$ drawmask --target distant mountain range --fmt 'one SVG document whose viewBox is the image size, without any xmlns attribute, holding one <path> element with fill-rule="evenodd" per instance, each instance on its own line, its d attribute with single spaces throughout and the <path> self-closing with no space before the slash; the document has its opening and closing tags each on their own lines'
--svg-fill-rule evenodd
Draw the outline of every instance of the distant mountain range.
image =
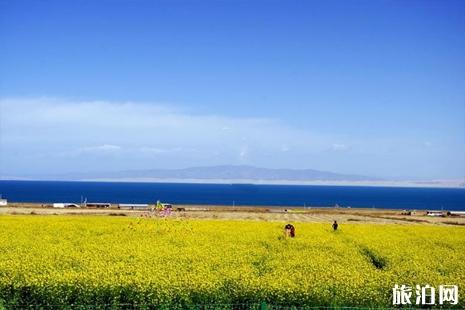
<svg viewBox="0 0 465 310">
<path fill-rule="evenodd" d="M 272 169 L 241 165 L 223 165 L 221 166 L 197 167 L 178 169 L 161 169 L 131 170 L 112 172 L 79 172 L 55 175 L 3 176 L 0 179 L 7 180 L 46 180 L 69 181 L 97 181 L 120 182 L 155 182 L 178 183 L 229 183 L 270 184 L 323 185 L 364 186 L 422 187 L 461 188 L 465 187 L 464 179 L 412 180 L 403 180 L 383 179 L 374 177 L 352 174 L 345 174 L 309 169 Z"/>
<path fill-rule="evenodd" d="M 376 178 L 358 175 L 345 174 L 309 169 L 272 169 L 247 166 L 221 165 L 223 166 L 196 167 L 180 169 L 159 169 L 137 170 L 131 170 L 115 172 L 93 173 L 72 173 L 64 175 L 49 177 L 46 178 L 57 179 L 85 180 L 94 179 L 135 180 L 215 180 L 271 181 L 356 181 L 381 180 Z"/>
</svg>

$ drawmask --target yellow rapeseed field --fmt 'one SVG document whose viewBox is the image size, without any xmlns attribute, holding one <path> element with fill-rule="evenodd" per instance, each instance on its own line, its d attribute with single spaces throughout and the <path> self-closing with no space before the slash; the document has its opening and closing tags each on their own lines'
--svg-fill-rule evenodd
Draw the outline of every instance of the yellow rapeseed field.
<svg viewBox="0 0 465 310">
<path fill-rule="evenodd" d="M 245 308 L 264 303 L 272 306 L 339 306 L 388 307 L 392 305 L 392 289 L 395 284 L 438 286 L 442 284 L 453 284 L 465 289 L 465 227 L 422 225 L 391 225 L 343 224 L 337 232 L 331 231 L 331 223 L 293 223 L 296 227 L 296 239 L 284 239 L 282 222 L 195 220 L 75 216 L 0 216 L 0 308 L 22 308 L 28 305 L 40 305 L 44 308 L 85 308 L 132 307 L 136 305 L 141 308 L 186 308 L 209 304 L 211 308 Z M 456 307 L 463 308 L 465 304 L 462 297 Z"/>
</svg>

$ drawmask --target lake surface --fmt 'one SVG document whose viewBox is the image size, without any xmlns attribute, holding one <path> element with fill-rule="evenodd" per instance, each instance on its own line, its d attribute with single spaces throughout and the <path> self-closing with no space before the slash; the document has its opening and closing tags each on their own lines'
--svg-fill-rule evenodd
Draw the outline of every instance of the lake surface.
<svg viewBox="0 0 465 310">
<path fill-rule="evenodd" d="M 260 206 L 291 206 L 328 207 L 332 206 L 374 208 L 465 210 L 465 189 L 449 188 L 412 188 L 390 187 L 334 186 L 291 185 L 216 184 L 145 183 L 113 182 L 75 182 L 53 181 L 0 181 L 0 193 L 11 202 L 37 202 L 42 203 L 65 202 L 72 202 L 79 203 L 82 197 L 87 197 L 88 202 L 135 203 L 153 203 L 158 200 L 175 204 L 231 205 Z"/>
</svg>

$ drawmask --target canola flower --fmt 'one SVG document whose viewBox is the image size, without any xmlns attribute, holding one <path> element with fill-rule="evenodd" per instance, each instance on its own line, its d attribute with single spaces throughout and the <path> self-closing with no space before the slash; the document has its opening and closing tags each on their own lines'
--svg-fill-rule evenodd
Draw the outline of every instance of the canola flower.
<svg viewBox="0 0 465 310">
<path fill-rule="evenodd" d="M 0 307 L 15 309 L 33 305 L 45 308 L 119 308 L 124 307 L 182 309 L 203 305 L 211 305 L 210 309 L 219 308 L 231 309 L 235 305 L 258 305 L 263 302 L 272 305 L 296 306 L 359 307 L 392 307 L 392 289 L 395 284 L 438 286 L 442 284 L 454 284 L 465 289 L 465 228 L 427 225 L 395 225 L 343 224 L 339 231 L 332 232 L 330 224 L 312 223 L 297 223 L 297 238 L 283 238 L 283 223 L 271 222 L 124 218 L 78 216 L 0 216 Z M 465 303 L 460 299 L 457 308 L 463 308 Z"/>
</svg>

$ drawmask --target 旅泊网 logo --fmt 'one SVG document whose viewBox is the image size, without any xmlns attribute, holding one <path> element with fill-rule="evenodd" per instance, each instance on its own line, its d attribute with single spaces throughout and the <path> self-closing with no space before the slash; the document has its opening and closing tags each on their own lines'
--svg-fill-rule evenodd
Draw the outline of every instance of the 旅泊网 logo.
<svg viewBox="0 0 465 310">
<path fill-rule="evenodd" d="M 438 289 L 429 285 L 420 286 L 416 284 L 415 288 L 405 285 L 394 284 L 392 300 L 393 305 L 438 305 L 436 304 L 443 305 L 447 304 L 450 305 L 457 305 L 459 296 L 457 285 L 440 285 Z"/>
</svg>

